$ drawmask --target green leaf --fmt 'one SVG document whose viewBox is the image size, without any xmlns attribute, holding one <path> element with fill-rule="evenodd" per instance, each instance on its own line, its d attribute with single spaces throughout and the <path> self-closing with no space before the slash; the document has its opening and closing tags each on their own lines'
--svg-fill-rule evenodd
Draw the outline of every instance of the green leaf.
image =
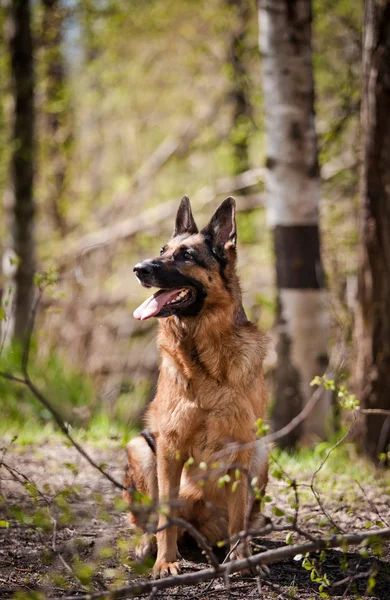
<svg viewBox="0 0 390 600">
<path fill-rule="evenodd" d="M 293 540 L 293 536 L 292 532 L 288 532 L 285 539 L 285 543 L 288 544 L 292 544 Z"/>
<path fill-rule="evenodd" d="M 240 482 L 241 481 L 237 480 L 233 482 L 232 486 L 232 490 L 233 494 L 235 492 L 237 488 L 240 483 Z"/>
<path fill-rule="evenodd" d="M 272 509 L 272 510 L 276 517 L 277 516 L 284 516 L 285 514 L 285 512 L 276 506 L 275 505 Z"/>
<path fill-rule="evenodd" d="M 73 463 L 69 462 L 65 462 L 64 465 L 67 469 L 71 471 L 74 475 L 78 475 L 79 474 L 79 470 L 77 466 Z"/>
<path fill-rule="evenodd" d="M 373 523 L 371 522 L 373 521 L 368 521 L 367 523 L 366 521 L 365 528 L 367 529 L 371 527 Z"/>
<path fill-rule="evenodd" d="M 369 577 L 367 584 L 367 595 L 371 595 L 371 593 L 374 589 L 376 585 L 376 573 Z"/>
<path fill-rule="evenodd" d="M 259 418 L 255 423 L 257 430 L 257 434 L 259 437 L 263 437 L 270 429 L 270 427 L 269 425 L 264 423 L 263 419 Z"/>
<path fill-rule="evenodd" d="M 385 526 L 382 521 L 378 520 L 375 523 L 377 527 L 382 528 L 386 527 Z"/>
<path fill-rule="evenodd" d="M 84 585 L 87 585 L 91 580 L 95 572 L 96 566 L 92 563 L 86 563 L 78 562 L 75 566 L 75 571 L 77 576 Z"/>
<path fill-rule="evenodd" d="M 315 376 L 311 382 L 310 381 L 310 386 L 321 386 L 322 384 L 322 378 L 319 376 Z"/>
<path fill-rule="evenodd" d="M 9 528 L 10 526 L 10 525 L 9 521 L 4 520 L 0 520 L 0 527 L 3 528 Z"/>
</svg>

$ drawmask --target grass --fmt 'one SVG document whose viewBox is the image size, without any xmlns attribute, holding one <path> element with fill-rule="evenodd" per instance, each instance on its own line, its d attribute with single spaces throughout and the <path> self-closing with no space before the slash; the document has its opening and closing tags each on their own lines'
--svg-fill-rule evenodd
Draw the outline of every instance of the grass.
<svg viewBox="0 0 390 600">
<path fill-rule="evenodd" d="M 296 502 L 294 488 L 291 484 L 292 480 L 296 482 L 299 498 L 300 511 L 302 524 L 306 524 L 310 521 L 321 529 L 329 526 L 329 521 L 322 511 L 318 511 L 318 497 L 336 523 L 348 524 L 349 527 L 383 527 L 385 522 L 380 515 L 387 514 L 386 499 L 390 492 L 390 471 L 379 468 L 358 452 L 356 444 L 345 442 L 334 448 L 335 443 L 342 435 L 342 431 L 337 437 L 329 442 L 323 442 L 312 448 L 302 448 L 292 453 L 276 449 L 271 452 L 270 472 L 277 481 L 277 492 L 268 502 L 286 504 L 290 506 L 289 514 L 293 515 Z M 316 495 L 312 491 L 311 484 L 313 483 Z M 370 506 L 376 508 L 370 511 Z"/>
<path fill-rule="evenodd" d="M 48 360 L 39 360 L 33 343 L 29 368 L 30 377 L 52 406 L 60 415 L 68 427 L 71 434 L 79 441 L 86 441 L 102 447 L 113 442 L 123 444 L 137 431 L 135 419 L 145 401 L 149 386 L 146 382 L 141 382 L 136 386 L 130 381 L 126 387 L 126 392 L 120 395 L 112 409 L 108 411 L 103 402 L 96 394 L 92 381 L 86 375 L 71 368 L 52 352 Z M 49 410 L 40 403 L 25 385 L 0 377 L 0 437 L 6 445 L 14 439 L 19 445 L 39 444 L 62 437 Z M 10 348 L 3 351 L 0 360 L 0 370 L 20 377 L 21 354 L 17 348 Z"/>
<path fill-rule="evenodd" d="M 301 448 L 292 453 L 274 449 L 273 455 L 279 464 L 292 479 L 307 479 L 320 467 L 316 480 L 325 481 L 332 477 L 337 476 L 333 485 L 343 486 L 346 479 L 352 479 L 368 481 L 373 478 L 385 481 L 390 485 L 390 471 L 376 468 L 369 460 L 359 453 L 356 444 L 345 442 L 334 449 L 335 442 L 342 437 L 344 432 L 340 432 L 328 442 L 320 442 L 313 448 Z"/>
</svg>

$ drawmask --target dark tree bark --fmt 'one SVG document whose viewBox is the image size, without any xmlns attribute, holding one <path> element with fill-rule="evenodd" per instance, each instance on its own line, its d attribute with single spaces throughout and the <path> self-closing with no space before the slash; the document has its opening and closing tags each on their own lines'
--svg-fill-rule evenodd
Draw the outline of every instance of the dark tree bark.
<svg viewBox="0 0 390 600">
<path fill-rule="evenodd" d="M 390 1 L 366 0 L 365 11 L 363 58 L 362 125 L 364 139 L 363 146 L 361 235 L 358 280 L 358 306 L 356 318 L 356 335 L 358 352 L 356 370 L 356 376 L 359 399 L 365 408 L 379 408 L 390 409 Z M 390 446 L 390 419 L 379 415 L 370 415 L 365 418 L 363 448 L 374 460 Z"/>
<path fill-rule="evenodd" d="M 266 195 L 268 218 L 273 230 L 276 263 L 277 303 L 277 364 L 275 372 L 275 402 L 272 421 L 274 429 L 280 429 L 296 416 L 311 397 L 312 389 L 310 383 L 314 376 L 323 373 L 327 365 L 327 298 L 324 281 L 319 230 L 319 203 L 321 194 L 314 107 L 314 88 L 312 58 L 311 0 L 259 0 L 259 37 L 262 60 L 265 125 L 267 141 L 267 164 Z M 295 429 L 281 441 L 282 445 L 292 447 L 299 441 L 308 445 L 327 434 L 326 422 L 330 406 L 330 395 L 325 394 L 301 427 Z"/>
<path fill-rule="evenodd" d="M 71 140 L 69 117 L 67 109 L 67 95 L 65 71 L 61 45 L 62 41 L 63 11 L 59 0 L 42 0 L 43 10 L 41 47 L 43 51 L 44 81 L 44 99 L 43 110 L 44 140 L 43 140 L 45 160 L 44 171 L 46 195 L 45 204 L 55 227 L 56 227 L 63 236 L 67 231 L 67 225 L 62 211 L 61 202 L 63 198 L 66 180 L 67 162 L 67 155 Z"/>
<path fill-rule="evenodd" d="M 17 341 L 24 337 L 30 314 L 33 298 L 33 283 L 35 267 L 34 230 L 34 217 L 35 211 L 33 195 L 34 160 L 34 85 L 33 52 L 31 29 L 31 11 L 30 0 L 12 0 L 11 5 L 12 31 L 10 39 L 11 63 L 14 97 L 13 147 L 11 163 L 14 199 L 13 248 L 18 258 L 15 278 L 14 321 L 14 337 Z"/>
<path fill-rule="evenodd" d="M 227 0 L 228 4 L 234 7 L 236 14 L 235 25 L 229 51 L 229 59 L 232 69 L 232 80 L 231 97 L 233 104 L 232 140 L 234 148 L 234 157 L 235 159 L 234 170 L 236 174 L 246 171 L 250 168 L 249 153 L 249 140 L 252 127 L 252 107 L 249 94 L 248 74 L 245 64 L 246 41 L 251 15 L 251 6 L 249 0 Z"/>
</svg>

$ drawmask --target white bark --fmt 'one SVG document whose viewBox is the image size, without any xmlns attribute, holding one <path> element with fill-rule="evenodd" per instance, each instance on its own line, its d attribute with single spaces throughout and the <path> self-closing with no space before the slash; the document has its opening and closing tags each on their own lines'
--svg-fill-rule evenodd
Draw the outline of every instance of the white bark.
<svg viewBox="0 0 390 600">
<path fill-rule="evenodd" d="M 323 374 L 327 360 L 327 299 L 323 278 L 318 229 L 318 210 L 320 198 L 320 175 L 318 167 L 317 144 L 315 125 L 311 38 L 311 0 L 259 0 L 259 43 L 262 56 L 263 84 L 267 149 L 267 170 L 265 196 L 269 223 L 274 229 L 277 270 L 278 302 L 277 328 L 278 340 L 277 382 L 273 424 L 276 429 L 283 427 L 310 399 L 312 392 L 310 382 L 314 376 Z M 325 394 L 303 426 L 285 445 L 295 445 L 300 434 L 300 443 L 311 443 L 317 438 L 326 438 L 326 418 L 330 405 L 330 394 Z"/>
<path fill-rule="evenodd" d="M 317 166 L 317 144 L 314 124 L 312 64 L 311 59 L 311 13 L 309 0 L 259 0 L 259 25 L 260 31 L 259 42 L 262 59 L 265 124 L 269 170 L 266 185 L 266 191 L 268 198 L 268 217 L 270 225 L 316 224 L 318 220 L 318 205 L 320 197 L 320 181 Z M 296 25 L 292 27 L 289 15 L 293 10 Z"/>
<path fill-rule="evenodd" d="M 282 289 L 279 293 L 279 299 L 281 306 L 281 318 L 278 327 L 278 334 L 284 333 L 289 336 L 291 343 L 290 358 L 292 366 L 299 372 L 300 376 L 299 384 L 301 395 L 307 402 L 313 393 L 310 383 L 316 375 L 322 375 L 326 367 L 328 319 L 327 310 L 327 294 L 324 289 L 316 290 L 302 290 Z M 325 439 L 329 425 L 327 418 L 331 403 L 331 394 L 325 393 L 309 416 L 303 421 L 301 440 L 301 444 L 309 444 L 319 438 Z"/>
</svg>

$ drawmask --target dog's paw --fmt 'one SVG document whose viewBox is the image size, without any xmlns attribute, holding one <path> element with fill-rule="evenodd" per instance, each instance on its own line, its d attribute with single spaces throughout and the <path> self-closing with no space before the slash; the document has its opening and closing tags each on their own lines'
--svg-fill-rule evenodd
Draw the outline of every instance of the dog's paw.
<svg viewBox="0 0 390 600">
<path fill-rule="evenodd" d="M 253 568 L 254 574 L 263 578 L 266 577 L 268 577 L 271 573 L 270 568 L 266 565 L 257 565 L 257 566 Z"/>
<path fill-rule="evenodd" d="M 248 543 L 244 542 L 239 543 L 236 547 L 233 546 L 234 549 L 230 552 L 230 560 L 238 560 L 242 559 L 247 558 L 252 555 L 252 551 L 251 547 Z"/>
<path fill-rule="evenodd" d="M 156 553 L 157 546 L 156 539 L 154 535 L 152 536 L 148 534 L 143 534 L 140 541 L 135 548 L 135 557 L 138 562 L 142 562 L 151 556 Z"/>
<path fill-rule="evenodd" d="M 252 550 L 249 544 L 242 542 L 233 550 L 230 554 L 229 560 L 233 561 L 234 560 L 248 559 L 252 554 Z M 240 575 L 254 575 L 254 567 L 248 566 L 249 567 L 240 571 Z"/>
<path fill-rule="evenodd" d="M 178 561 L 173 562 L 169 562 L 165 560 L 161 560 L 157 559 L 155 564 L 153 570 L 154 577 L 158 578 L 162 578 L 167 577 L 170 575 L 174 576 L 179 574 L 181 570 L 180 565 Z"/>
</svg>

